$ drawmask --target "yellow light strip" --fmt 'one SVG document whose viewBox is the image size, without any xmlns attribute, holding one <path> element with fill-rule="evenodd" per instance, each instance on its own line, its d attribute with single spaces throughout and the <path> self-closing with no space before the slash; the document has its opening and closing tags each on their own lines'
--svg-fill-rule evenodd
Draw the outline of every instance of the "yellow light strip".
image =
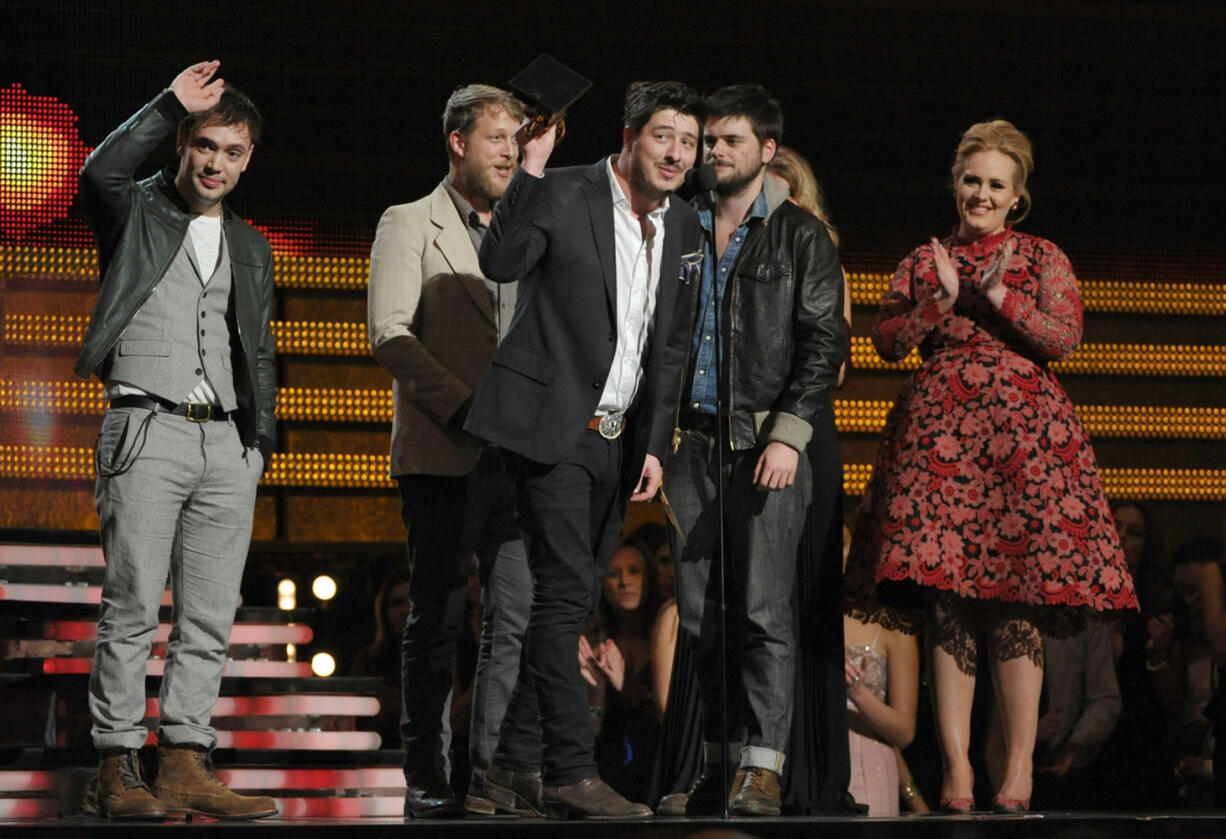
<svg viewBox="0 0 1226 839">
<path fill-rule="evenodd" d="M 299 453 L 273 453 L 271 466 L 261 482 L 267 486 L 310 488 L 388 489 L 395 485 L 388 476 L 388 456 L 383 454 Z M 1226 502 L 1226 469 L 1139 469 L 1109 468 L 1101 470 L 1105 488 L 1110 497 L 1156 500 Z M 94 479 L 92 450 L 84 447 L 44 447 L 0 445 L 0 479 L 90 481 Z M 844 486 L 848 496 L 862 496 L 871 474 L 871 465 L 861 463 L 844 465 Z"/>
<path fill-rule="evenodd" d="M 53 247 L 0 247 L 0 275 L 30 281 L 47 280 L 97 284 L 99 269 L 96 249 Z M 307 289 L 362 290 L 366 288 L 369 271 L 369 259 L 365 257 L 329 257 L 278 255 L 274 258 L 275 283 L 278 287 Z"/>
<path fill-rule="evenodd" d="M 1209 316 L 1226 314 L 1226 296 L 1221 285 L 1210 283 L 1161 283 L 1084 279 L 1079 282 L 1086 311 L 1101 312 Z M 50 280 L 96 284 L 98 277 L 97 253 L 94 249 L 54 247 L 9 247 L 0 247 L 0 275 L 29 281 Z M 282 288 L 333 290 L 361 290 L 366 289 L 370 260 L 365 257 L 330 257 L 279 255 L 275 257 L 275 283 Z M 857 306 L 876 307 L 888 288 L 892 275 L 878 272 L 849 272 L 848 276 L 853 301 Z"/>
<path fill-rule="evenodd" d="M 1084 343 L 1069 360 L 1052 363 L 1051 368 L 1057 373 L 1080 375 L 1174 376 L 1226 377 L 1226 346 L 1145 344 Z M 368 354 L 367 327 L 363 323 L 347 322 L 274 321 L 272 327 L 279 353 L 305 355 L 359 356 Z M 88 316 L 74 316 L 10 313 L 4 323 L 4 341 L 11 345 L 58 348 L 79 346 L 88 323 Z M 851 351 L 853 368 L 866 371 L 904 371 L 917 369 L 921 364 L 918 352 L 913 351 L 901 362 L 887 362 L 878 357 L 868 337 L 852 337 Z"/>
<path fill-rule="evenodd" d="M 1119 313 L 1210 316 L 1226 314 L 1226 288 L 1216 283 L 1171 283 L 1133 282 L 1082 278 L 1079 282 L 1083 305 L 1086 311 L 1100 313 Z M 849 272 L 848 279 L 853 303 L 859 306 L 876 308 L 887 291 L 892 278 L 891 274 L 868 272 Z"/>
<path fill-rule="evenodd" d="M 1226 439 L 1226 407 L 1106 405 L 1078 405 L 1077 410 L 1088 433 L 1093 437 L 1206 440 Z M 304 422 L 391 423 L 393 410 L 391 389 L 355 389 L 282 387 L 278 389 L 277 416 L 280 420 Z M 56 381 L 17 381 L 0 379 L 0 411 L 62 415 L 100 415 L 106 407 L 101 384 L 95 380 Z M 880 434 L 893 403 L 885 400 L 855 400 L 835 399 L 834 404 L 837 428 L 841 434 Z"/>
<path fill-rule="evenodd" d="M 1051 363 L 1050 368 L 1055 373 L 1070 375 L 1219 377 L 1226 375 L 1226 346 L 1216 345 L 1127 344 L 1115 343 L 1083 343 L 1069 360 Z M 869 337 L 852 337 L 851 353 L 853 369 L 864 371 L 906 371 L 918 369 L 921 363 L 918 351 L 913 351 L 900 362 L 886 362 L 878 356 Z"/>
</svg>

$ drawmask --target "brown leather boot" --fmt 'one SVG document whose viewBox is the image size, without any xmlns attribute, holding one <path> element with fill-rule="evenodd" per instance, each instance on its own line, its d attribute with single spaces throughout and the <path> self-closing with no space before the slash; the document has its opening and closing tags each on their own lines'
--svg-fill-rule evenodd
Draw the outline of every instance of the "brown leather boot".
<svg viewBox="0 0 1226 839">
<path fill-rule="evenodd" d="M 737 772 L 741 782 L 734 788 L 734 793 L 729 806 L 730 814 L 738 816 L 779 816 L 781 812 L 781 789 L 779 773 L 759 767 L 749 767 Z"/>
<path fill-rule="evenodd" d="M 164 819 L 168 812 L 163 805 L 153 794 L 143 775 L 143 768 L 137 750 L 117 748 L 102 750 L 98 777 L 87 794 L 82 810 L 84 814 L 102 816 L 114 819 Z"/>
<path fill-rule="evenodd" d="M 208 750 L 203 746 L 187 744 L 179 745 L 163 744 L 158 747 L 158 772 L 154 787 L 157 797 L 170 813 L 198 814 L 220 819 L 252 819 L 275 815 L 278 811 L 272 798 L 265 796 L 244 796 L 232 791 L 213 774 Z"/>
</svg>

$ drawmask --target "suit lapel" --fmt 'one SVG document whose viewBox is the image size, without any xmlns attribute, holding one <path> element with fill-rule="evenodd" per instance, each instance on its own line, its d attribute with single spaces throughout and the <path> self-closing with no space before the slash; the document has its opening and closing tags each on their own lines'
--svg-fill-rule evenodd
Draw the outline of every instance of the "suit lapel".
<svg viewBox="0 0 1226 839">
<path fill-rule="evenodd" d="M 431 221 L 436 229 L 434 244 L 454 275 L 462 275 L 461 283 L 477 307 L 491 324 L 497 324 L 490 295 L 485 284 L 474 277 L 480 273 L 470 237 L 465 223 L 446 189 L 440 184 L 431 195 L 430 210 Z"/>
<path fill-rule="evenodd" d="M 613 207 L 605 160 L 603 159 L 587 170 L 585 174 L 588 182 L 584 185 L 583 190 L 588 206 L 594 239 L 605 286 L 606 300 L 611 317 L 615 320 L 617 293 L 617 280 Z"/>
</svg>

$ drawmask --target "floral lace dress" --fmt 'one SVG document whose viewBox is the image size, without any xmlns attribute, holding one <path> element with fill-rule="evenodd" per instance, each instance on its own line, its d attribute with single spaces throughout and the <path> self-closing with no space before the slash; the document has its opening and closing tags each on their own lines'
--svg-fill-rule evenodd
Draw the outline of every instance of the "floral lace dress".
<svg viewBox="0 0 1226 839">
<path fill-rule="evenodd" d="M 900 812 L 898 769 L 893 747 L 885 741 L 848 729 L 851 772 L 848 790 L 856 802 L 869 807 L 868 816 L 896 816 Z M 879 628 L 871 644 L 862 646 L 845 646 L 845 660 L 857 662 L 862 669 L 864 685 L 880 700 L 886 701 L 888 676 L 886 657 L 875 648 L 880 632 Z M 855 704 L 848 698 L 848 711 L 855 711 Z"/>
<path fill-rule="evenodd" d="M 880 356 L 897 362 L 918 345 L 924 363 L 905 385 L 891 411 L 855 532 L 847 570 L 849 592 L 865 592 L 880 584 L 882 602 L 918 607 L 922 590 L 946 592 L 964 598 L 1105 611 L 1135 608 L 1137 604 L 1089 440 L 1069 399 L 1046 364 L 1070 356 L 1082 337 L 1082 309 L 1077 284 L 1067 257 L 1048 240 L 1008 230 L 966 245 L 951 237 L 944 242 L 962 282 L 954 309 L 942 314 L 934 297 L 939 287 L 931 245 L 920 246 L 903 260 L 883 301 L 872 335 Z M 998 312 L 978 288 L 980 280 L 1004 254 L 1007 239 L 1014 247 L 1001 278 L 1007 292 Z"/>
</svg>

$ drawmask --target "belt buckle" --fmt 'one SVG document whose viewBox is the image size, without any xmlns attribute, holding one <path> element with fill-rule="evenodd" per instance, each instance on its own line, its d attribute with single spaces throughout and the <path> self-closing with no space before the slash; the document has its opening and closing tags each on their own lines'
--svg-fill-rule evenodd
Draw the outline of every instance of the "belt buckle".
<svg viewBox="0 0 1226 839">
<path fill-rule="evenodd" d="M 186 417 L 189 422 L 201 423 L 206 422 L 212 419 L 212 405 L 209 403 L 194 403 L 188 402 L 186 405 Z M 198 409 L 204 409 L 199 412 Z"/>
<path fill-rule="evenodd" d="M 625 420 L 623 413 L 615 412 L 609 412 L 601 416 L 598 427 L 598 432 L 605 440 L 613 440 L 618 438 L 624 430 Z"/>
</svg>

